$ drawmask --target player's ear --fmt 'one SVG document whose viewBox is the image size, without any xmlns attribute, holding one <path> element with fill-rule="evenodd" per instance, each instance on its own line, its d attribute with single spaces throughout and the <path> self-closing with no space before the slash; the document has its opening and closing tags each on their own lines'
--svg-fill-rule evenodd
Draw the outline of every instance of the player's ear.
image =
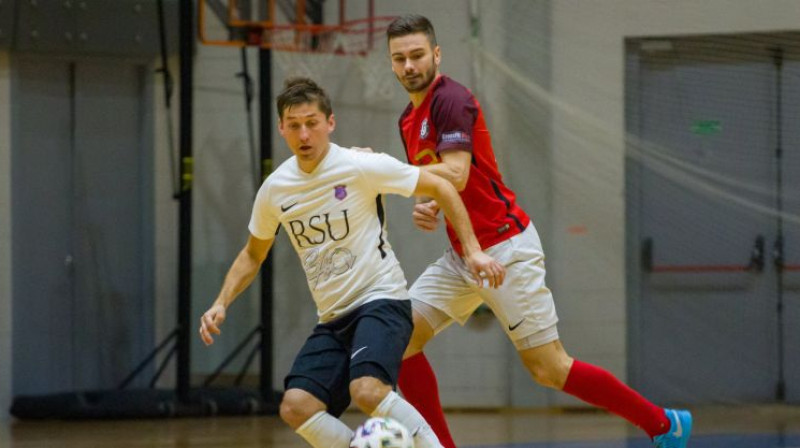
<svg viewBox="0 0 800 448">
<path fill-rule="evenodd" d="M 328 118 L 329 133 L 333 132 L 336 126 L 335 117 L 333 113 L 331 113 L 331 114 Z"/>
<path fill-rule="evenodd" d="M 433 51 L 434 59 L 434 60 L 437 65 L 440 64 L 441 60 L 441 55 L 440 46 L 436 45 Z"/>
<path fill-rule="evenodd" d="M 284 123 L 282 119 L 283 118 L 279 118 L 278 128 L 279 132 L 282 137 L 285 137 L 285 134 Z"/>
</svg>

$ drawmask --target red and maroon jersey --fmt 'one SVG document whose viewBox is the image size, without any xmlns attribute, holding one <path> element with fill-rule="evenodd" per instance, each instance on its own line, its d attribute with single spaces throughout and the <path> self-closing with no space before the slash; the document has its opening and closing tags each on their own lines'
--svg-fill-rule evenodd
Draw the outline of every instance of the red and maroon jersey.
<svg viewBox="0 0 800 448">
<path fill-rule="evenodd" d="M 419 166 L 441 162 L 440 152 L 451 150 L 464 150 L 473 153 L 469 177 L 465 189 L 460 193 L 482 249 L 486 249 L 523 231 L 529 224 L 530 218 L 516 203 L 516 197 L 513 191 L 504 185 L 496 163 L 489 132 L 479 103 L 468 89 L 444 75 L 440 75 L 432 84 L 423 102 L 416 109 L 410 103 L 399 120 L 400 131 L 405 147 L 409 163 Z M 452 226 L 448 220 L 447 232 L 454 249 L 463 256 L 461 245 Z"/>
</svg>

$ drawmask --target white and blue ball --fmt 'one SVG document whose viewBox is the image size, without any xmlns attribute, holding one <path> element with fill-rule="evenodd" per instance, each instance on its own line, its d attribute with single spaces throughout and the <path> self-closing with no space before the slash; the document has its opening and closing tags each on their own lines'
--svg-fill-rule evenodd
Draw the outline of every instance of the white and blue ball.
<svg viewBox="0 0 800 448">
<path fill-rule="evenodd" d="M 408 430 L 401 424 L 395 420 L 388 418 L 379 417 L 375 418 L 371 418 L 357 428 L 350 443 L 350 448 L 414 448 L 414 444 L 413 439 Z"/>
</svg>

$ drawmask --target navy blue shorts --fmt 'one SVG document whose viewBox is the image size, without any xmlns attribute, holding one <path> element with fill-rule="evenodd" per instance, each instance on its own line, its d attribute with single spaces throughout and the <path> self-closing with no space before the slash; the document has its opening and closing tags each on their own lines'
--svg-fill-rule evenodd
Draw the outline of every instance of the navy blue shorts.
<svg viewBox="0 0 800 448">
<path fill-rule="evenodd" d="M 364 377 L 374 377 L 388 385 L 395 386 L 402 358 L 413 330 L 410 300 L 394 300 L 384 299 L 367 303 L 351 313 L 327 323 L 317 325 L 296 357 L 291 370 L 284 382 L 286 390 L 297 388 L 308 392 L 327 405 L 327 411 L 338 418 L 350 404 L 349 384 L 352 380 Z"/>
</svg>

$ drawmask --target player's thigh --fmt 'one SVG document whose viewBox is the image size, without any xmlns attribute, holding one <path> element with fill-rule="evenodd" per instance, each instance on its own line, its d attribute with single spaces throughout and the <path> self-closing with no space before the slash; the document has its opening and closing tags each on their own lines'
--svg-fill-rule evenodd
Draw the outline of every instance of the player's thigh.
<svg viewBox="0 0 800 448">
<path fill-rule="evenodd" d="M 416 301 L 412 301 L 413 328 L 413 332 L 403 357 L 405 359 L 415 355 L 424 349 L 425 345 L 434 337 L 434 322 L 440 322 L 440 326 L 444 322 L 452 322 L 453 320 L 443 312 L 432 307 L 424 303 Z"/>
<path fill-rule="evenodd" d="M 317 326 L 314 332 L 306 341 L 296 357 L 291 369 L 284 382 L 285 390 L 299 389 L 307 392 L 326 405 L 329 413 L 338 417 L 348 406 L 350 402 L 349 387 L 349 350 L 333 333 Z"/>
<path fill-rule="evenodd" d="M 558 339 L 556 324 L 558 319 L 552 294 L 545 282 L 546 272 L 541 244 L 534 228 L 530 226 L 526 231 L 487 250 L 488 253 L 502 262 L 506 269 L 506 277 L 503 285 L 498 288 L 484 288 L 480 290 L 480 295 L 494 313 L 503 329 L 514 343 L 518 350 L 548 343 Z"/>
<path fill-rule="evenodd" d="M 448 249 L 441 258 L 427 268 L 414 283 L 409 291 L 415 312 L 422 316 L 433 330 L 434 336 L 455 321 L 463 325 L 474 311 L 482 302 L 475 284 L 471 280 L 469 272 L 464 265 L 463 261 L 452 249 Z"/>
<path fill-rule="evenodd" d="M 350 381 L 364 377 L 375 378 L 388 385 L 395 387 L 402 358 L 413 329 L 411 309 L 411 304 L 409 300 L 398 300 L 387 299 L 374 301 L 363 305 L 358 318 L 352 340 L 352 349 L 349 361 Z"/>
</svg>

